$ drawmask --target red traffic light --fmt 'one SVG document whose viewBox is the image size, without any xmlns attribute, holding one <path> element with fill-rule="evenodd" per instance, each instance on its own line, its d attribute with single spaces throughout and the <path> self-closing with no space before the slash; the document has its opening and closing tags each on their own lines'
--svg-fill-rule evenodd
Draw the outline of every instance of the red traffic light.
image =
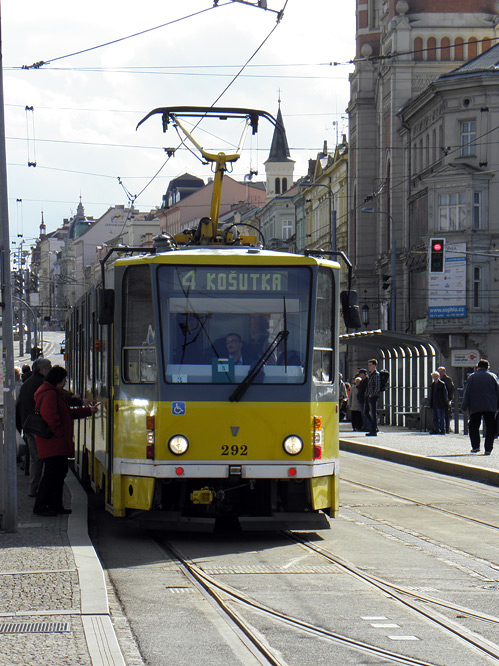
<svg viewBox="0 0 499 666">
<path fill-rule="evenodd" d="M 441 238 L 431 238 L 430 241 L 430 253 L 429 268 L 431 273 L 444 273 L 445 249 L 445 239 Z"/>
</svg>

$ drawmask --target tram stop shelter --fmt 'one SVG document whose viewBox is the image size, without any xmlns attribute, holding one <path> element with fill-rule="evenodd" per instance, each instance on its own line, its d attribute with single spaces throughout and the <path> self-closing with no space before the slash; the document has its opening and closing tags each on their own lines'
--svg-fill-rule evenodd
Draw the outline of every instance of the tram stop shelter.
<svg viewBox="0 0 499 666">
<path fill-rule="evenodd" d="M 365 359 L 360 366 L 365 368 L 368 358 L 378 358 L 378 370 L 387 369 L 390 375 L 388 387 L 381 395 L 378 405 L 378 412 L 381 423 L 425 429 L 432 427 L 431 409 L 424 404 L 431 381 L 431 372 L 436 369 L 439 350 L 434 342 L 419 336 L 377 329 L 340 335 L 340 343 L 347 346 L 347 356 L 351 363 L 351 358 Z"/>
</svg>

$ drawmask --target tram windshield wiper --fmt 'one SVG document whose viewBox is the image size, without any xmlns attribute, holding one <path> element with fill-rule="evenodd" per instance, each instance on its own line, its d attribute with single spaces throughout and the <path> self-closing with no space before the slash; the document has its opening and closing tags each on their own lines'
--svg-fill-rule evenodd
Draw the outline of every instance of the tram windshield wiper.
<svg viewBox="0 0 499 666">
<path fill-rule="evenodd" d="M 278 333 L 274 339 L 258 360 L 252 367 L 246 376 L 229 397 L 229 401 L 239 401 L 243 396 L 246 391 L 256 378 L 258 374 L 267 361 L 282 341 L 286 341 L 289 335 L 289 330 L 283 330 Z"/>
</svg>

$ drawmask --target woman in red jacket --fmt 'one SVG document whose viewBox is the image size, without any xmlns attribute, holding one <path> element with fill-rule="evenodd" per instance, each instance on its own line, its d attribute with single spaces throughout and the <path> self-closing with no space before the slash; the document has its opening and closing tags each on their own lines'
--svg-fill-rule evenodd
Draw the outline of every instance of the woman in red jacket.
<svg viewBox="0 0 499 666">
<path fill-rule="evenodd" d="M 35 407 L 50 428 L 53 434 L 52 438 L 44 438 L 36 435 L 36 443 L 39 457 L 43 462 L 43 472 L 36 498 L 33 511 L 36 515 L 47 516 L 72 513 L 70 509 L 64 509 L 62 501 L 64 481 L 68 468 L 68 458 L 74 456 L 73 431 L 73 419 L 82 418 L 89 416 L 99 410 L 97 406 L 70 408 L 64 396 L 63 391 L 67 376 L 66 370 L 60 366 L 53 366 L 47 375 L 45 381 L 35 393 Z"/>
</svg>

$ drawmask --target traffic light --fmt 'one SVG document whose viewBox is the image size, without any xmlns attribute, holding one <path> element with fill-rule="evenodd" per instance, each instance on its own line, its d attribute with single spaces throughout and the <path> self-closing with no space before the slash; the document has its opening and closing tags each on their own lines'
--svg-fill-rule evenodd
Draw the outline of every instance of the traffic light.
<svg viewBox="0 0 499 666">
<path fill-rule="evenodd" d="M 14 280 L 14 293 L 18 295 L 18 296 L 22 296 L 23 292 L 23 280 L 21 272 L 17 272 L 13 274 Z"/>
<path fill-rule="evenodd" d="M 37 292 L 39 287 L 38 281 L 38 277 L 35 273 L 31 272 L 30 274 L 29 285 L 29 290 L 32 292 Z"/>
<path fill-rule="evenodd" d="M 382 289 L 385 290 L 389 289 L 391 285 L 391 275 L 382 274 Z"/>
<path fill-rule="evenodd" d="M 445 240 L 446 239 L 441 238 L 437 239 L 433 237 L 430 241 L 430 273 L 444 272 Z"/>
</svg>

